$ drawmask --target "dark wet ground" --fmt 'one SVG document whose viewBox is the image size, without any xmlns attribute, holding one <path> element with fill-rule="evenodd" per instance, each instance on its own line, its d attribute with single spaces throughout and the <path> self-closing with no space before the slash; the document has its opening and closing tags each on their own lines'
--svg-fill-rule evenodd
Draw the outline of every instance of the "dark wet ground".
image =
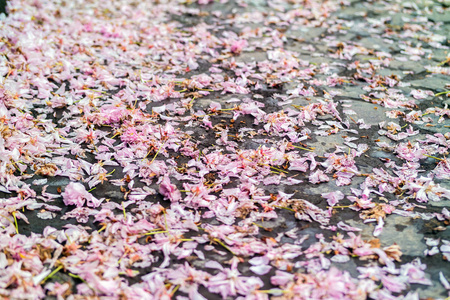
<svg viewBox="0 0 450 300">
<path fill-rule="evenodd" d="M 349 5 L 341 7 L 330 15 L 330 26 L 309 26 L 293 28 L 279 21 L 264 25 L 284 32 L 283 48 L 299 53 L 300 59 L 320 64 L 327 63 L 338 76 L 347 78 L 352 84 L 343 84 L 331 88 L 325 85 L 314 87 L 317 93 L 311 100 L 299 96 L 292 104 L 305 105 L 314 101 L 314 97 L 321 98 L 332 90 L 341 92 L 334 100 L 350 105 L 357 115 L 348 115 L 356 119 L 363 118 L 373 128 L 363 129 L 349 119 L 349 130 L 357 130 L 359 142 L 365 142 L 369 147 L 369 151 L 356 159 L 356 164 L 363 172 L 370 173 L 373 168 L 384 168 L 383 159 L 388 158 L 400 163 L 393 153 L 379 147 L 377 143 L 389 139 L 379 134 L 378 122 L 391 121 L 384 113 L 389 110 L 378 104 L 365 101 L 359 96 L 366 93 L 362 88 L 369 84 L 355 76 L 355 70 L 350 70 L 346 67 L 353 62 L 374 59 L 373 52 L 378 50 L 388 53 L 394 57 L 403 55 L 401 46 L 406 39 L 411 44 L 423 43 L 421 47 L 431 56 L 412 61 L 393 60 L 390 65 L 376 70 L 379 74 L 400 76 L 402 82 L 412 84 L 401 88 L 403 93 L 408 94 L 412 88 L 430 90 L 435 94 L 445 91 L 445 85 L 450 82 L 448 75 L 427 73 L 424 66 L 437 64 L 449 57 L 450 12 L 445 1 L 418 1 L 418 10 L 409 15 L 397 10 L 390 11 L 379 1 L 351 1 Z M 399 245 L 402 251 L 401 265 L 419 258 L 427 267 L 426 272 L 434 285 L 428 286 L 413 284 L 407 290 L 418 290 L 421 298 L 446 298 L 447 293 L 439 281 L 439 271 L 450 279 L 450 269 L 448 261 L 442 253 L 432 256 L 424 256 L 425 238 L 450 240 L 449 224 L 435 219 L 425 220 L 419 217 L 407 217 L 394 214 L 387 216 L 385 228 L 379 238 L 382 246 Z M 273 8 L 268 7 L 266 1 L 239 1 L 249 5 L 244 8 L 232 0 L 225 3 L 216 2 L 206 5 L 189 4 L 193 13 L 173 14 L 170 21 L 179 23 L 186 30 L 203 22 L 216 26 L 210 31 L 217 36 L 226 30 L 240 34 L 245 24 L 254 28 L 263 27 L 260 22 L 244 24 L 229 20 L 246 12 L 261 11 L 270 16 L 274 14 Z M 256 238 L 261 240 L 272 238 L 297 227 L 300 235 L 310 236 L 302 245 L 303 250 L 317 242 L 316 234 L 323 234 L 326 239 L 332 239 L 336 232 L 322 229 L 317 222 L 298 221 L 290 210 L 277 209 L 278 219 L 262 220 L 257 223 L 260 231 Z M 281 191 L 288 194 L 294 193 L 296 199 L 304 199 L 324 210 L 328 207 L 321 194 L 338 190 L 349 196 L 351 187 L 357 188 L 364 178 L 354 177 L 351 186 L 337 187 L 334 181 L 317 185 L 308 182 L 309 174 L 301 173 L 295 178 L 304 181 L 301 185 L 259 185 L 268 194 L 275 194 Z M 61 198 L 51 204 L 63 208 L 53 220 L 42 220 L 37 215 L 39 211 L 25 211 L 29 224 L 19 220 L 20 233 L 28 236 L 32 233 L 42 233 L 47 225 L 61 230 L 65 224 L 78 224 L 74 218 L 60 219 L 73 208 L 64 205 Z M 406 23 L 403 19 L 424 15 L 426 10 L 431 12 L 426 15 L 432 34 L 447 36 L 441 42 L 446 49 L 436 49 L 428 45 L 420 32 L 407 38 L 401 37 Z M 272 113 L 288 107 L 279 105 L 276 94 L 284 94 L 293 87 L 288 83 L 278 82 L 274 84 L 262 84 L 262 88 L 250 92 L 249 98 L 257 94 L 264 96 L 259 101 L 265 105 L 263 111 Z M 340 208 L 334 210 L 330 225 L 335 225 L 341 221 L 362 229 L 362 237 L 368 240 L 373 239 L 373 223 L 363 224 L 359 211 Z M 336 145 L 343 145 L 346 132 L 334 135 L 324 136 L 312 135 L 305 143 L 309 147 L 314 147 L 319 156 L 317 162 L 325 162 L 324 153 L 333 151 Z M 232 121 L 229 114 L 211 115 L 212 126 L 220 125 L 229 129 L 228 134 L 235 137 L 241 128 L 250 127 L 257 131 L 263 126 L 253 124 L 254 117 L 242 116 Z M 358 45 L 373 51 L 367 55 L 358 55 L 348 60 L 334 58 L 327 56 L 340 48 L 329 47 L 324 41 L 331 38 L 349 44 Z M 209 148 L 216 143 L 216 132 L 200 127 L 185 127 L 192 132 L 192 140 L 198 141 L 197 147 L 201 150 Z M 116 203 L 122 203 L 125 193 L 120 187 L 105 183 L 97 186 L 91 193 L 98 198 L 107 198 Z M 414 130 L 420 130 L 420 135 L 408 138 L 411 142 L 421 139 L 427 134 L 448 133 L 450 123 L 447 117 L 444 122 L 428 126 L 421 124 L 411 124 Z M 198 98 L 193 104 L 193 110 L 206 110 L 211 101 L 220 102 L 225 108 L 233 105 L 223 101 L 230 99 L 216 91 L 207 96 Z M 253 51 L 245 51 L 234 57 L 237 62 L 262 61 L 267 57 L 263 48 Z M 450 207 L 450 200 L 444 198 L 439 202 L 431 202 L 414 210 L 420 213 L 440 213 L 444 207 Z M 450 103 L 444 95 L 418 101 L 417 109 L 424 110 L 431 107 L 443 107 Z M 67 177 L 56 176 L 48 178 L 47 192 L 57 194 L 71 181 Z M 256 149 L 263 144 L 260 140 L 268 137 L 254 134 L 253 139 L 229 138 L 237 143 L 241 149 Z M 356 268 L 367 263 L 356 259 L 344 264 L 332 263 L 335 267 L 347 271 L 356 279 L 359 274 Z M 224 263 L 234 256 L 217 245 L 226 255 L 215 254 L 205 251 L 206 259 Z M 187 73 L 185 77 L 206 73 L 214 63 L 206 59 L 198 61 L 200 68 Z M 150 267 L 140 270 L 140 275 L 127 280 L 130 285 L 140 281 L 142 276 L 158 267 L 164 257 L 161 253 L 158 261 Z M 425 175 L 435 168 L 437 161 L 430 158 L 421 161 L 421 168 Z M 168 208 L 171 204 L 157 193 L 144 199 Z M 61 272 L 51 280 L 63 282 L 72 281 L 74 290 L 78 281 Z M 108 172 L 115 170 L 110 180 L 125 178 L 121 168 L 105 166 Z M 250 264 L 245 259 L 239 266 L 239 271 L 245 276 L 255 276 L 249 269 Z M 275 268 L 262 277 L 265 286 L 260 289 L 271 290 L 270 277 L 275 274 Z M 204 262 L 193 257 L 185 259 L 194 267 L 204 270 Z M 169 152 L 169 157 L 175 158 L 180 167 L 191 158 L 179 157 L 178 153 Z M 91 216 L 85 226 L 98 231 L 102 226 Z M 202 287 L 199 291 L 208 299 L 221 299 Z M 397 6 L 409 12 L 408 1 L 391 1 Z M 386 32 L 392 32 L 390 45 L 379 37 Z M 221 225 L 219 221 L 213 218 L 201 220 L 204 224 Z M 97 162 L 86 146 L 86 161 Z M 279 242 L 289 244 L 296 240 L 284 235 Z M 385 194 L 386 200 L 391 201 L 400 198 L 398 194 Z M 435 181 L 449 190 L 450 184 L 447 179 Z M 147 109 L 150 113 L 153 107 L 161 106 L 160 102 L 148 104 Z M 272 146 L 279 138 L 271 137 L 265 145 Z M 223 13 L 221 18 L 211 17 L 214 10 Z M 353 204 L 344 198 L 338 205 L 345 206 Z M 191 238 L 202 233 L 189 232 L 184 238 Z M 27 183 L 44 178 L 35 174 Z M 341 20 L 342 30 L 337 30 L 335 20 Z M 329 75 L 319 74 L 314 78 L 325 80 Z M 312 131 L 318 129 L 314 124 L 304 125 Z M 344 107 L 338 106 L 340 115 L 345 117 Z M 133 212 L 137 206 L 129 205 L 126 211 Z M 282 6 L 289 7 L 288 1 L 277 1 Z M 232 181 L 226 188 L 236 187 L 238 183 Z M 41 187 L 33 186 L 37 194 L 41 194 Z M 170 266 L 180 263 L 174 256 Z M 144 183 L 136 181 L 135 187 L 143 187 Z M 224 70 L 230 76 L 234 76 L 233 70 Z M 400 126 L 407 125 L 405 121 L 397 120 Z M 321 120 L 333 120 L 327 114 Z M 287 176 L 296 175 L 296 171 L 289 171 Z M 150 187 L 158 191 L 158 186 L 154 183 Z M 377 199 L 376 203 L 384 203 L 384 199 Z M 0 192 L 0 197 L 7 198 L 6 194 Z M 52 121 L 59 122 L 59 114 Z M 180 123 L 181 129 L 188 124 Z M 308 50 L 311 45 L 317 50 Z M 218 19 L 224 23 L 217 25 Z M 232 96 L 242 98 L 242 94 Z M 186 295 L 177 291 L 176 295 Z M 171 182 L 180 186 L 180 182 Z"/>
</svg>

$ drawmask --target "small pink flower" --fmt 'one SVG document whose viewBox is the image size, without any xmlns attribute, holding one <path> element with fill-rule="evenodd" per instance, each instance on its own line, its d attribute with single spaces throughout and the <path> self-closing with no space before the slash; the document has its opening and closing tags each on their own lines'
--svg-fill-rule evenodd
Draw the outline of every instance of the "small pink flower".
<svg viewBox="0 0 450 300">
<path fill-rule="evenodd" d="M 81 183 L 75 182 L 71 182 L 66 186 L 65 190 L 62 194 L 64 203 L 66 205 L 75 205 L 78 207 L 82 207 L 86 201 L 87 202 L 87 206 L 96 208 L 100 205 L 102 201 L 97 199 L 89 193 Z"/>
<path fill-rule="evenodd" d="M 189 191 L 186 196 L 184 200 L 189 206 L 194 207 L 208 207 L 209 203 L 217 198 L 213 195 L 208 194 L 210 191 L 202 182 L 198 184 L 193 184 L 183 183 L 183 187 L 187 190 Z"/>
<path fill-rule="evenodd" d="M 159 191 L 164 197 L 168 199 L 172 202 L 177 202 L 181 200 L 181 194 L 180 192 L 175 185 L 171 184 L 170 180 L 168 176 L 164 176 L 164 177 L 160 185 Z"/>
<path fill-rule="evenodd" d="M 248 45 L 248 42 L 245 40 L 237 40 L 239 41 L 234 41 L 231 46 L 230 50 L 232 53 L 239 54 L 242 50 L 242 49 Z"/>
<path fill-rule="evenodd" d="M 309 177 L 309 181 L 314 184 L 316 184 L 322 182 L 327 182 L 329 181 L 329 177 L 321 170 L 317 170 L 316 172 L 312 173 Z"/>
<path fill-rule="evenodd" d="M 135 127 L 129 127 L 121 136 L 121 140 L 130 144 L 131 144 L 139 140 L 139 133 L 137 132 Z"/>
<path fill-rule="evenodd" d="M 344 194 L 342 192 L 338 191 L 334 192 L 331 192 L 322 194 L 322 197 L 326 199 L 329 206 L 333 206 L 338 203 L 338 202 L 344 198 Z"/>
<path fill-rule="evenodd" d="M 435 94 L 431 91 L 427 90 L 423 90 L 417 89 L 419 90 L 412 90 L 411 92 L 411 96 L 419 100 L 424 99 L 430 96 L 432 96 Z"/>
</svg>

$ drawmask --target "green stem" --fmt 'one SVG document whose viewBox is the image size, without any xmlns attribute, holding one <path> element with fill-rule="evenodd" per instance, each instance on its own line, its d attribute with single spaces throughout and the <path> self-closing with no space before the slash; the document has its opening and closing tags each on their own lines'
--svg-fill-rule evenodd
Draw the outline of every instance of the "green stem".
<svg viewBox="0 0 450 300">
<path fill-rule="evenodd" d="M 264 229 L 264 227 L 262 225 L 256 224 L 254 221 L 252 224 L 260 228 Z"/>
<path fill-rule="evenodd" d="M 97 232 L 99 233 L 106 229 L 107 226 L 105 225 L 101 227 Z"/>
<path fill-rule="evenodd" d="M 152 235 L 162 233 L 168 233 L 168 231 L 166 230 L 164 231 L 156 231 L 145 233 L 145 235 Z"/>
<path fill-rule="evenodd" d="M 91 290 L 95 292 L 95 289 L 85 280 L 78 275 L 72 273 L 68 273 L 69 276 L 73 278 L 79 279 L 80 280 L 88 286 Z"/>
<path fill-rule="evenodd" d="M 442 92 L 441 92 L 434 95 L 434 96 L 438 96 L 446 94 L 449 94 L 450 92 L 450 90 Z"/>
<path fill-rule="evenodd" d="M 12 224 L 14 225 L 14 222 L 7 217 L 3 215 L 0 215 L 2 217 L 6 219 Z"/>
<path fill-rule="evenodd" d="M 101 93 L 106 94 L 107 94 L 107 92 L 93 89 L 89 88 L 85 88 L 88 90 Z"/>
<path fill-rule="evenodd" d="M 303 147 L 292 145 L 293 147 L 303 150 L 311 152 L 314 152 L 314 150 L 308 149 Z"/>
<path fill-rule="evenodd" d="M 181 285 L 176 285 L 172 292 L 171 293 L 172 298 L 173 296 L 179 288 L 180 286 Z"/>
<path fill-rule="evenodd" d="M 257 290 L 257 292 L 268 294 L 280 295 L 278 294 L 283 293 L 284 293 L 288 292 L 286 290 L 276 289 L 271 289 L 269 290 Z"/>
<path fill-rule="evenodd" d="M 428 154 L 423 154 L 424 156 L 435 159 L 440 161 L 444 161 L 444 159 L 433 156 L 427 155 Z"/>
<path fill-rule="evenodd" d="M 350 205 L 346 206 L 332 206 L 331 208 L 335 209 L 340 208 L 348 208 L 353 207 L 353 205 Z M 330 208 L 330 206 L 327 206 L 327 208 Z"/>
<path fill-rule="evenodd" d="M 153 162 L 156 158 L 159 153 L 165 144 L 167 142 L 164 142 L 158 150 L 153 158 L 150 163 L 150 164 L 153 163 Z"/>
<path fill-rule="evenodd" d="M 162 231 L 161 230 L 161 228 L 157 228 L 148 230 L 150 232 Z"/>
<path fill-rule="evenodd" d="M 12 212 L 12 213 L 14 220 L 14 221 L 16 232 L 18 235 L 19 233 L 17 219 L 15 215 L 15 212 Z"/>
<path fill-rule="evenodd" d="M 127 221 L 127 217 L 126 212 L 123 201 L 121 204 L 122 204 L 122 208 L 124 217 L 124 220 Z"/>
<path fill-rule="evenodd" d="M 449 62 L 450 62 L 450 58 L 446 58 L 448 59 L 442 61 L 437 65 L 438 67 L 443 65 Z"/>
<path fill-rule="evenodd" d="M 274 206 L 274 207 L 282 209 L 288 210 L 295 213 L 296 211 L 290 208 L 286 207 L 278 206 Z"/>
<path fill-rule="evenodd" d="M 272 166 L 269 167 L 279 172 L 281 172 L 287 174 L 288 174 L 288 172 Z"/>
<path fill-rule="evenodd" d="M 215 238 L 212 240 L 217 243 L 227 250 L 233 255 L 236 256 L 236 254 L 227 246 L 221 241 L 219 239 Z"/>
<path fill-rule="evenodd" d="M 42 280 L 40 284 L 46 283 L 44 282 L 52 277 L 62 269 L 63 267 L 61 264 L 59 267 L 54 270 Z"/>
<path fill-rule="evenodd" d="M 164 146 L 166 142 L 164 142 L 158 150 L 153 158 L 150 163 L 150 164 L 153 163 L 153 162 L 156 158 L 163 146 Z M 145 160 L 152 150 L 150 150 L 144 157 L 142 160 L 143 161 Z"/>
</svg>

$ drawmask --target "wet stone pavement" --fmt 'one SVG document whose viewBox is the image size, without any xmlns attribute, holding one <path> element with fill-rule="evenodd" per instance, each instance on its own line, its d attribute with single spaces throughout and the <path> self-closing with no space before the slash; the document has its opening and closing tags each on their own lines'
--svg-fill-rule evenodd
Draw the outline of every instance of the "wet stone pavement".
<svg viewBox="0 0 450 300">
<path fill-rule="evenodd" d="M 450 143 L 450 1 L 333 1 L 284 0 L 188 1 L 37 1 L 11 0 L 0 24 L 0 247 L 0 299 L 436 299 L 447 299 L 450 294 L 450 164 L 448 159 Z"/>
</svg>

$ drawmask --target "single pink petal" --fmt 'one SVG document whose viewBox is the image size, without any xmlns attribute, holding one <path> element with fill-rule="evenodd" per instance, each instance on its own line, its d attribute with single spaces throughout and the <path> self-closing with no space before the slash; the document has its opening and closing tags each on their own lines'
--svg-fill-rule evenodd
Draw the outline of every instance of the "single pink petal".
<svg viewBox="0 0 450 300">
<path fill-rule="evenodd" d="M 340 191 L 335 191 L 337 192 L 331 192 L 322 194 L 322 197 L 326 199 L 329 206 L 333 206 L 337 204 L 338 202 L 344 198 L 344 194 Z"/>
<path fill-rule="evenodd" d="M 251 271 L 258 275 L 264 275 L 268 273 L 272 268 L 271 266 L 265 265 L 259 265 L 257 266 L 253 266 L 249 268 Z"/>
</svg>

